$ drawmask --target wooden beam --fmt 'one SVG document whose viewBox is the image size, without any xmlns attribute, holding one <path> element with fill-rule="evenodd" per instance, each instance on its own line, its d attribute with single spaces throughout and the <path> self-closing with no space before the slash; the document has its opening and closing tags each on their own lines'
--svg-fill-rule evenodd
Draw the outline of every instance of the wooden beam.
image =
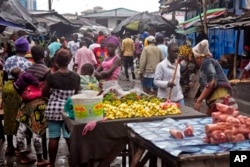
<svg viewBox="0 0 250 167">
<path fill-rule="evenodd" d="M 240 35 L 241 31 L 239 27 L 237 29 L 237 34 L 235 46 L 235 53 L 234 57 L 233 72 L 233 79 L 236 79 L 237 75 L 237 61 L 238 53 L 239 45 Z"/>
<path fill-rule="evenodd" d="M 206 15 L 207 9 L 207 0 L 202 0 L 203 10 L 203 17 L 204 17 L 203 21 L 204 33 L 207 34 L 208 33 L 207 26 L 207 13 Z"/>
<path fill-rule="evenodd" d="M 52 9 L 52 4 L 51 0 L 48 0 L 48 8 L 50 12 Z"/>
</svg>

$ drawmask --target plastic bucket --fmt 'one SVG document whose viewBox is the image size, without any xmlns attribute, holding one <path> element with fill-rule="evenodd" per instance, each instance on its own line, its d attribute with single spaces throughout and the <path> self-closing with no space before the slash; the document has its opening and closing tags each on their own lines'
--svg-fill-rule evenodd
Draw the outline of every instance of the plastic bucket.
<svg viewBox="0 0 250 167">
<path fill-rule="evenodd" d="M 97 96 L 98 92 L 97 91 L 85 90 L 87 91 L 83 91 L 79 94 L 72 96 L 72 100 L 74 112 L 75 120 L 81 122 L 85 122 L 101 120 L 103 117 L 103 95 L 101 95 Z"/>
</svg>

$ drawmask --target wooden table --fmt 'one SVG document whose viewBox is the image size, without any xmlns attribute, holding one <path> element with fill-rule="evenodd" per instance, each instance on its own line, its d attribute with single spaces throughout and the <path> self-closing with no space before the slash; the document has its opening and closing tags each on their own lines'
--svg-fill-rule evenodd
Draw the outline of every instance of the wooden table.
<svg viewBox="0 0 250 167">
<path fill-rule="evenodd" d="M 229 167 L 229 151 L 223 151 L 238 147 L 236 143 L 227 143 L 227 145 L 231 145 L 226 150 L 223 144 L 217 145 L 206 144 L 202 142 L 202 137 L 199 137 L 199 135 L 192 137 L 192 141 L 188 138 L 180 140 L 173 139 L 169 133 L 163 135 L 169 138 L 161 137 L 163 133 L 159 131 L 163 127 L 172 126 L 162 121 L 153 122 L 136 123 L 132 123 L 127 124 L 127 128 L 128 136 L 130 140 L 130 144 L 132 156 L 131 167 L 143 167 L 150 159 L 154 159 L 154 157 L 158 157 L 158 159 L 161 159 L 161 165 L 164 167 Z M 193 154 L 187 151 L 186 153 L 180 154 L 175 152 L 180 148 L 182 150 L 185 144 L 189 149 L 194 150 Z M 249 150 L 250 146 L 250 141 L 244 141 L 248 143 L 245 149 Z M 197 140 L 199 144 L 193 144 L 193 140 Z M 152 163 L 151 166 L 160 166 L 158 161 L 158 165 Z M 160 124 L 160 126 L 154 126 L 154 123 Z M 153 137 L 152 134 L 155 134 L 159 137 Z M 215 149 L 215 147 L 219 147 L 224 149 Z M 211 149 L 205 152 L 206 148 L 210 148 Z M 177 143 L 177 147 L 173 146 Z M 198 146 L 199 150 L 195 150 Z M 159 130 L 153 130 L 157 128 Z M 204 119 L 209 119 L 208 117 Z M 198 132 L 203 134 L 203 132 Z M 172 147 L 172 150 L 169 148 Z"/>
<path fill-rule="evenodd" d="M 119 155 L 129 142 L 129 139 L 127 135 L 127 131 L 126 126 L 124 126 L 125 123 L 134 122 L 140 122 L 158 120 L 162 120 L 166 118 L 185 118 L 206 117 L 203 113 L 198 112 L 193 109 L 189 107 L 181 107 L 182 114 L 178 115 L 169 115 L 161 117 L 139 118 L 125 119 L 109 120 L 105 122 L 98 123 L 95 129 L 84 136 L 81 135 L 82 130 L 86 124 L 68 118 L 65 114 L 63 114 L 66 125 L 71 135 L 70 142 L 70 147 L 69 164 L 73 167 L 80 166 L 84 163 L 88 163 L 90 164 L 94 161 L 99 161 L 99 167 L 105 167 L 109 166 L 114 159 Z"/>
</svg>

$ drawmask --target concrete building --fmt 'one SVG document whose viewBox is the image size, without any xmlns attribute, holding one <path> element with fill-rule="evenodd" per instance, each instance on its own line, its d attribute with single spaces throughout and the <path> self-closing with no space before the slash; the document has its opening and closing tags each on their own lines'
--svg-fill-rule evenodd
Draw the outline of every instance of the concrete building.
<svg viewBox="0 0 250 167">
<path fill-rule="evenodd" d="M 122 8 L 116 8 L 116 9 L 101 11 L 102 12 L 98 12 L 82 15 L 81 17 L 88 19 L 92 22 L 95 23 L 97 23 L 104 26 L 112 29 L 116 27 L 120 22 L 129 17 L 138 13 L 140 13 L 139 12 L 128 9 Z"/>
<path fill-rule="evenodd" d="M 20 3 L 25 9 L 30 10 L 37 10 L 37 4 L 36 0 L 19 0 Z"/>
</svg>

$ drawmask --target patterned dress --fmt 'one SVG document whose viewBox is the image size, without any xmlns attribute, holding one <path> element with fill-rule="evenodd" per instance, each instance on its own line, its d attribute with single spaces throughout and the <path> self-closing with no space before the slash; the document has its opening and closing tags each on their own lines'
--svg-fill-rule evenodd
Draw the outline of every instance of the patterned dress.
<svg viewBox="0 0 250 167">
<path fill-rule="evenodd" d="M 57 121 L 63 121 L 63 118 L 61 113 L 64 109 L 64 106 L 67 98 L 70 97 L 75 94 L 80 85 L 80 76 L 74 72 L 70 71 L 71 72 L 67 73 L 56 72 L 53 74 L 48 75 L 47 79 L 46 77 L 46 82 L 47 82 L 50 88 L 50 92 L 51 92 L 45 113 L 45 116 L 46 120 Z"/>
<path fill-rule="evenodd" d="M 14 55 L 14 56 L 9 57 L 5 62 L 4 67 L 4 71 L 8 72 L 8 77 L 9 81 L 5 82 L 3 88 L 2 98 L 3 102 L 4 118 L 4 133 L 7 135 L 15 135 L 17 131 L 18 123 L 16 120 L 17 112 L 19 107 L 21 103 L 21 98 L 14 88 L 13 85 L 13 78 L 10 73 L 13 68 L 18 67 L 24 70 L 26 69 L 33 64 L 23 57 Z"/>
</svg>

